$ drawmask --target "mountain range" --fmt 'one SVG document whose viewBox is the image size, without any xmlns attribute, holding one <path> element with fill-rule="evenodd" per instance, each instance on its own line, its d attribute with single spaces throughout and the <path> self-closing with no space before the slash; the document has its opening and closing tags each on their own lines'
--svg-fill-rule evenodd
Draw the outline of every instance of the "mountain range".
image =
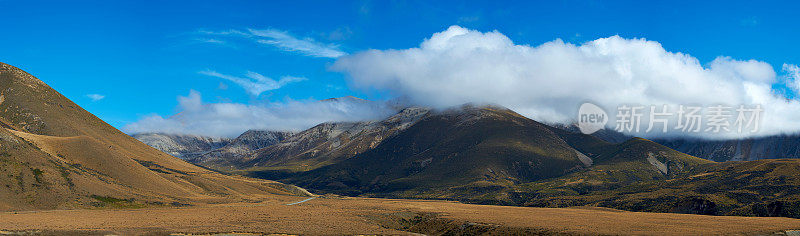
<svg viewBox="0 0 800 236">
<path fill-rule="evenodd" d="M 767 159 L 790 158 L 800 158 L 800 134 L 780 134 L 770 136 L 734 139 L 724 139 L 716 140 L 685 137 L 677 137 L 653 139 L 653 141 L 681 152 L 706 159 L 720 162 L 729 161 L 747 161 Z M 612 143 L 620 143 L 628 140 L 634 137 L 609 129 L 602 129 L 590 135 Z M 556 124 L 553 126 L 574 132 L 580 132 L 575 124 L 567 125 L 562 125 Z"/>
<path fill-rule="evenodd" d="M 745 161 L 782 158 L 800 158 L 800 135 L 796 134 L 791 135 L 786 134 L 763 137 L 723 140 L 674 139 L 661 139 L 655 141 L 669 147 L 685 153 L 716 161 Z"/>
<path fill-rule="evenodd" d="M 221 137 L 210 137 L 195 135 L 172 134 L 160 133 L 139 133 L 131 136 L 157 149 L 166 153 L 182 159 L 191 159 L 194 157 L 204 154 L 209 151 L 221 148 L 231 143 L 232 139 Z"/>
<path fill-rule="evenodd" d="M 793 171 L 800 166 L 800 160 L 789 159 L 740 162 L 717 162 L 731 159 L 700 158 L 669 148 L 676 142 L 656 141 L 629 137 L 608 130 L 592 135 L 584 135 L 569 127 L 543 124 L 520 115 L 509 109 L 497 106 L 466 105 L 443 110 L 413 107 L 402 109 L 395 115 L 380 121 L 324 123 L 293 135 L 275 144 L 252 150 L 251 154 L 197 163 L 217 170 L 298 185 L 317 193 L 329 193 L 352 196 L 403 198 L 442 199 L 474 203 L 549 207 L 598 206 L 627 210 L 721 215 L 782 216 L 798 217 L 799 196 L 795 186 L 800 185 Z M 695 147 L 712 145 L 714 142 L 694 142 Z M 719 149 L 711 148 L 711 153 L 720 153 Z"/>
</svg>

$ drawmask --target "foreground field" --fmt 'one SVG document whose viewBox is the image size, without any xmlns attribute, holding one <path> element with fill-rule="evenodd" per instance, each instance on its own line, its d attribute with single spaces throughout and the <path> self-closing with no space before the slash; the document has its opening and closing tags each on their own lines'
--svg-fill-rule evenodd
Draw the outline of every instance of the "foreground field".
<svg viewBox="0 0 800 236">
<path fill-rule="evenodd" d="M 294 204 L 309 198 L 282 196 L 275 199 L 259 203 L 211 205 L 184 207 L 129 209 L 31 211 L 0 213 L 0 230 L 7 232 L 31 231 L 40 233 L 119 234 L 223 233 L 238 232 L 293 234 L 409 234 L 413 232 L 431 234 L 447 232 L 456 233 L 527 233 L 554 234 L 558 233 L 577 234 L 695 234 L 767 234 L 800 228 L 800 219 L 715 216 L 677 214 L 627 212 L 600 208 L 540 208 L 474 205 L 443 201 L 399 200 L 359 198 L 317 198 Z"/>
</svg>

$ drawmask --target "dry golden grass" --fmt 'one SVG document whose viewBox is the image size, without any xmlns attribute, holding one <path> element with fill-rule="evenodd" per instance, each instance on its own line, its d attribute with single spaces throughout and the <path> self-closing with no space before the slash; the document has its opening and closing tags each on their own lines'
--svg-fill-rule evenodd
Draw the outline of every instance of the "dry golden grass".
<svg viewBox="0 0 800 236">
<path fill-rule="evenodd" d="M 698 235 L 719 234 L 765 234 L 800 228 L 800 219 L 689 215 L 685 214 L 643 213 L 591 208 L 539 208 L 475 205 L 441 201 L 401 200 L 354 198 L 335 199 L 331 198 L 318 198 L 295 205 L 286 204 L 304 199 L 299 197 L 279 196 L 271 200 L 255 204 L 226 204 L 171 208 L 154 208 L 123 210 L 60 210 L 29 212 L 10 212 L 0 213 L 0 230 L 19 231 L 39 230 L 60 232 L 71 231 L 100 231 L 106 233 L 135 234 L 152 233 L 195 233 L 236 232 L 302 234 L 410 234 L 399 230 L 382 227 L 381 217 L 401 212 L 418 213 L 430 213 L 453 222 L 468 222 L 522 229 L 537 229 L 543 232 L 578 234 Z"/>
</svg>

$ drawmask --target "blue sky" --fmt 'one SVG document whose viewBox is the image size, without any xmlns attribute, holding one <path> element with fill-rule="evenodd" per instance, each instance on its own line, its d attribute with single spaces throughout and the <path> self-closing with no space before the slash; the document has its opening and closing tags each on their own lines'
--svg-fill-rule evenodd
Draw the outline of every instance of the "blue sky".
<svg viewBox="0 0 800 236">
<path fill-rule="evenodd" d="M 204 103 L 260 104 L 293 100 L 312 100 L 351 95 L 374 100 L 388 99 L 393 93 L 380 90 L 353 88 L 347 72 L 330 70 L 338 55 L 303 51 L 274 34 L 349 55 L 372 49 L 404 49 L 418 47 L 423 40 L 454 25 L 482 32 L 498 31 L 520 45 L 538 45 L 558 39 L 575 44 L 616 35 L 629 39 L 640 38 L 659 42 L 666 51 L 687 53 L 705 64 L 722 55 L 741 60 L 752 59 L 768 63 L 779 74 L 784 63 L 800 64 L 798 3 L 794 2 L 714 1 L 701 2 L 689 1 L 542 1 L 538 2 L 462 1 L 92 1 L 0 1 L 0 61 L 20 67 L 41 79 L 86 109 L 119 128 L 152 114 L 166 117 L 179 112 L 177 96 L 187 96 L 192 89 L 201 94 Z M 231 81 L 216 75 L 244 78 L 249 71 L 274 79 L 295 78 L 273 90 L 267 89 L 256 96 Z M 252 30 L 270 31 L 273 37 L 252 37 Z M 246 36 L 228 34 L 242 31 Z"/>
</svg>

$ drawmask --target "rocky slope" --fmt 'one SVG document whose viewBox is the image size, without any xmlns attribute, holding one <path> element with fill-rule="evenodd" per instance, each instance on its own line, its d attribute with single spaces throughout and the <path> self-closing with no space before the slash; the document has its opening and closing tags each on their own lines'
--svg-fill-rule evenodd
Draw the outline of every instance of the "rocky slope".
<svg viewBox="0 0 800 236">
<path fill-rule="evenodd" d="M 224 146 L 187 159 L 191 162 L 201 164 L 227 162 L 225 161 L 236 160 L 252 155 L 257 150 L 274 145 L 283 141 L 295 134 L 293 132 L 283 131 L 253 130 L 249 130 L 232 140 L 229 144 Z"/>
<path fill-rule="evenodd" d="M 653 140 L 659 143 L 682 152 L 707 159 L 717 161 L 742 161 L 768 159 L 783 158 L 800 158 L 800 135 L 778 135 L 765 137 L 733 140 L 707 140 L 685 139 L 675 139 Z"/>
<path fill-rule="evenodd" d="M 621 143 L 635 137 L 626 135 L 620 132 L 610 129 L 605 128 L 597 131 L 589 135 L 611 143 Z M 550 126 L 561 129 L 571 132 L 576 133 L 580 133 L 580 129 L 578 128 L 577 124 L 573 123 L 574 124 L 549 124 Z"/>
<path fill-rule="evenodd" d="M 301 189 L 275 182 L 223 175 L 191 164 L 150 147 L 114 128 L 80 107 L 33 76 L 15 67 L 0 62 L 0 174 L 0 210 L 75 208 L 106 206 L 176 205 L 250 201 L 273 197 L 277 194 L 303 194 Z"/>
<path fill-rule="evenodd" d="M 683 138 L 653 139 L 653 141 L 668 147 L 687 154 L 698 157 L 719 162 L 730 161 L 743 161 L 769 159 L 784 158 L 800 158 L 800 134 L 791 134 L 789 135 L 778 135 L 763 137 L 739 139 L 710 140 L 691 138 Z M 632 137 L 610 129 L 603 129 L 590 135 L 608 142 L 619 143 L 626 141 Z M 571 125 L 553 125 L 557 127 L 572 132 L 580 132 L 575 124 Z"/>
<path fill-rule="evenodd" d="M 412 125 L 427 113 L 430 109 L 411 107 L 402 110 L 396 114 L 386 119 L 378 121 L 352 122 L 331 122 L 321 124 L 291 136 L 277 144 L 271 145 L 255 151 L 250 155 L 238 155 L 225 158 L 205 158 L 213 154 L 206 155 L 197 163 L 212 168 L 229 171 L 263 169 L 293 171 L 300 171 L 312 169 L 338 162 L 375 147 L 385 139 Z"/>
<path fill-rule="evenodd" d="M 159 133 L 140 133 L 131 135 L 131 136 L 144 143 L 163 152 L 185 160 L 189 160 L 213 150 L 220 148 L 229 144 L 232 140 L 228 138 L 210 137 L 195 135 L 169 134 Z"/>
</svg>

